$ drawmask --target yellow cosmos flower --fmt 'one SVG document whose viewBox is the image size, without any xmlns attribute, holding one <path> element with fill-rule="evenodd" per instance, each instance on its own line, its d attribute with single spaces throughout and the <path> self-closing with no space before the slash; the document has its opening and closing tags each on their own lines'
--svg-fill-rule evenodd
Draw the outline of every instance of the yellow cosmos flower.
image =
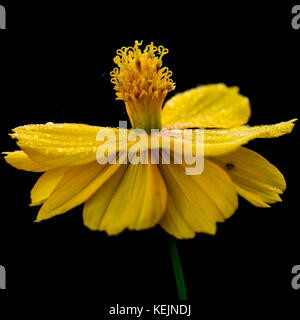
<svg viewBox="0 0 300 320">
<path fill-rule="evenodd" d="M 118 99 L 124 101 L 133 129 L 138 128 L 143 129 L 150 135 L 152 129 L 161 130 L 158 148 L 161 153 L 164 140 L 170 140 L 169 149 L 171 153 L 178 144 L 191 144 L 193 152 L 200 143 L 204 149 L 204 171 L 199 175 L 186 175 L 187 164 L 140 164 L 100 164 L 97 160 L 97 151 L 106 142 L 97 140 L 98 133 L 104 128 L 80 124 L 64 124 L 28 125 L 16 128 L 11 136 L 16 139 L 21 150 L 7 153 L 5 159 L 11 165 L 21 170 L 36 172 L 44 172 L 31 191 L 32 206 L 42 206 L 38 214 L 37 221 L 45 220 L 64 213 L 84 203 L 83 216 L 84 224 L 92 230 L 106 231 L 110 235 L 117 235 L 127 228 L 131 230 L 141 230 L 151 228 L 158 224 L 168 233 L 179 239 L 193 238 L 199 232 L 215 234 L 217 222 L 223 222 L 235 212 L 238 206 L 238 194 L 257 207 L 266 207 L 281 200 L 280 196 L 286 188 L 285 179 L 278 169 L 261 156 L 242 146 L 257 138 L 274 138 L 291 132 L 294 126 L 294 120 L 277 124 L 251 127 L 246 126 L 251 113 L 249 100 L 240 94 L 237 87 L 230 88 L 223 84 L 201 86 L 176 95 L 164 104 L 168 92 L 175 89 L 169 69 L 162 66 L 162 57 L 168 53 L 167 49 L 150 44 L 142 52 L 141 43 L 136 42 L 134 47 L 124 48 L 117 51 L 117 56 L 114 60 L 118 67 L 111 73 Z M 123 136 L 130 146 L 134 143 L 129 138 L 131 130 L 121 129 L 113 129 L 117 137 Z M 196 129 L 202 129 L 202 139 L 196 138 Z M 121 143 L 117 144 L 117 157 L 120 157 Z M 148 149 L 150 154 L 154 147 L 150 145 Z M 177 129 L 175 133 L 170 133 L 170 129 Z"/>
</svg>

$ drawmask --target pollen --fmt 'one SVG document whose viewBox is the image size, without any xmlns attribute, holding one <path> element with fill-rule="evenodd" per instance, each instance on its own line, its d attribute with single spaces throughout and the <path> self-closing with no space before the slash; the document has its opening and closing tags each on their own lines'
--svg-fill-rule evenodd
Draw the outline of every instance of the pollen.
<svg viewBox="0 0 300 320">
<path fill-rule="evenodd" d="M 134 47 L 124 47 L 121 49 L 117 50 L 117 55 L 114 59 L 114 62 L 119 66 L 111 72 L 112 81 L 111 82 L 116 85 L 114 89 L 117 91 L 117 99 L 126 101 L 136 101 L 154 97 L 159 98 L 165 98 L 168 92 L 174 90 L 175 86 L 172 79 L 171 80 L 172 72 L 166 67 L 162 67 L 162 58 L 170 51 L 162 46 L 157 47 L 152 43 L 145 48 L 143 52 L 140 48 L 143 42 L 136 41 Z"/>
<path fill-rule="evenodd" d="M 111 72 L 111 81 L 115 86 L 114 88 L 117 92 L 117 100 L 122 100 L 125 102 L 128 114 L 133 125 L 137 122 L 141 122 L 143 112 L 145 117 L 150 114 L 160 114 L 164 101 L 169 91 L 175 90 L 175 85 L 172 79 L 172 73 L 167 67 L 163 67 L 162 58 L 170 51 L 162 46 L 157 47 L 152 43 L 146 46 L 143 52 L 140 48 L 142 42 L 136 41 L 134 47 L 124 47 L 116 51 L 117 55 L 113 60 L 118 67 Z M 144 124 L 148 121 L 142 121 Z"/>
</svg>

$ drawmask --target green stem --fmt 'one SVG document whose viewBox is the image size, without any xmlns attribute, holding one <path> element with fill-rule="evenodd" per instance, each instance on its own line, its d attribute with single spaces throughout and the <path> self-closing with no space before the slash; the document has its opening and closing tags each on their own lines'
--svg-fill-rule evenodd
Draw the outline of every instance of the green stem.
<svg viewBox="0 0 300 320">
<path fill-rule="evenodd" d="M 169 247 L 174 271 L 178 293 L 179 299 L 181 301 L 186 301 L 188 300 L 184 277 L 180 258 L 175 238 L 171 236 L 168 236 Z"/>
</svg>

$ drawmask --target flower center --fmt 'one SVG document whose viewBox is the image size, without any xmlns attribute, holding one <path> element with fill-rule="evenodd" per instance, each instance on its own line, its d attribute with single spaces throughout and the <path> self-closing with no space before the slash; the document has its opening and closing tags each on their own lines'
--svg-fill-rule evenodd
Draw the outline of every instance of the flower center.
<svg viewBox="0 0 300 320">
<path fill-rule="evenodd" d="M 162 46 L 156 48 L 152 43 L 145 48 L 143 52 L 139 48 L 143 43 L 136 41 L 134 47 L 124 47 L 118 50 L 114 62 L 119 66 L 111 72 L 112 79 L 111 82 L 115 85 L 114 89 L 116 90 L 117 100 L 124 100 L 129 117 L 133 128 L 145 129 L 149 134 L 152 129 L 162 129 L 161 117 L 162 105 L 169 91 L 174 90 L 175 86 L 171 78 L 172 72 L 166 67 L 162 67 L 162 59 L 169 51 Z"/>
</svg>

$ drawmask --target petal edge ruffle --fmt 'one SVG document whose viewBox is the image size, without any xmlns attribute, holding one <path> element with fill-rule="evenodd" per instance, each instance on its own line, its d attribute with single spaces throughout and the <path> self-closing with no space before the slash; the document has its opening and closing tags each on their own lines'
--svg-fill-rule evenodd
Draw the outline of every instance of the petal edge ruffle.
<svg viewBox="0 0 300 320">
<path fill-rule="evenodd" d="M 269 207 L 269 205 L 277 202 L 281 202 L 280 195 L 286 190 L 286 183 L 284 177 L 278 169 L 263 157 L 259 154 L 246 148 L 242 147 L 235 152 L 211 159 L 215 163 L 226 171 L 236 186 L 238 194 L 254 205 L 260 207 Z"/>
</svg>

